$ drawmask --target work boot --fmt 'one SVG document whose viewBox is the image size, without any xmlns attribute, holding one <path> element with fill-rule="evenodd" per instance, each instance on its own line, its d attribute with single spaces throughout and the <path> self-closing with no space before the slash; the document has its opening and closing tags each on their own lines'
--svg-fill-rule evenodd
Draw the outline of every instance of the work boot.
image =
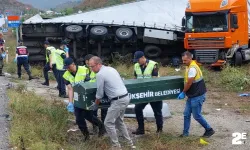
<svg viewBox="0 0 250 150">
<path fill-rule="evenodd" d="M 185 137 L 188 137 L 188 135 L 182 134 L 178 137 L 182 138 Z"/>
<path fill-rule="evenodd" d="M 46 82 L 42 83 L 42 85 L 44 85 L 49 86 L 49 82 L 44 81 Z"/>
<path fill-rule="evenodd" d="M 205 132 L 202 137 L 208 138 L 214 134 L 215 132 L 212 128 L 210 129 L 205 131 Z"/>
<path fill-rule="evenodd" d="M 87 130 L 83 130 L 85 131 L 81 131 L 84 136 L 84 142 L 90 139 L 89 131 Z"/>
<path fill-rule="evenodd" d="M 98 126 L 94 125 L 93 126 L 93 134 L 97 134 L 98 132 Z"/>
<path fill-rule="evenodd" d="M 30 76 L 29 75 L 29 80 L 36 79 L 34 77 Z"/>
<path fill-rule="evenodd" d="M 144 130 L 143 129 L 139 129 L 139 127 L 137 130 L 132 132 L 132 134 L 139 135 L 141 135 L 145 134 Z"/>
<path fill-rule="evenodd" d="M 156 133 L 162 133 L 163 132 L 162 127 L 157 127 L 157 129 Z"/>
<path fill-rule="evenodd" d="M 64 98 L 70 98 L 65 94 L 60 94 L 59 92 L 59 97 Z"/>
<path fill-rule="evenodd" d="M 106 132 L 104 125 L 103 124 L 99 126 L 99 130 L 98 135 L 99 137 L 103 136 Z"/>
</svg>

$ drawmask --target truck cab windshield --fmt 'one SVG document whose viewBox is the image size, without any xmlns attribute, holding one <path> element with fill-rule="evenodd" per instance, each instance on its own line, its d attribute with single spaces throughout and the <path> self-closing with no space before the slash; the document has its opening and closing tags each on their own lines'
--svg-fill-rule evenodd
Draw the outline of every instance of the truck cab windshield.
<svg viewBox="0 0 250 150">
<path fill-rule="evenodd" d="M 188 15 L 186 17 L 186 21 L 187 19 L 186 26 L 186 32 L 223 32 L 228 31 L 228 14 L 222 13 L 216 13 L 212 14 L 204 14 L 194 15 L 196 14 Z"/>
</svg>

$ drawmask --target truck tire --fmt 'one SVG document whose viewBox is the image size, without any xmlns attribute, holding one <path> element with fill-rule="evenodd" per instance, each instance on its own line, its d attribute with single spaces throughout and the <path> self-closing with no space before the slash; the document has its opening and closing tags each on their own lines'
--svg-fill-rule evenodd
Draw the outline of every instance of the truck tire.
<svg viewBox="0 0 250 150">
<path fill-rule="evenodd" d="M 159 47 L 152 45 L 148 45 L 150 46 L 146 46 L 144 50 L 145 56 L 149 58 L 155 58 L 160 56 L 162 52 L 162 51 Z"/>
<path fill-rule="evenodd" d="M 74 39 L 81 38 L 83 35 L 83 28 L 81 26 L 77 25 L 71 25 L 67 26 L 65 30 L 66 30 L 66 36 L 70 39 Z"/>
<path fill-rule="evenodd" d="M 240 53 L 239 51 L 235 53 L 234 62 L 235 62 L 235 66 L 241 66 L 242 64 L 242 56 L 241 51 Z"/>
<path fill-rule="evenodd" d="M 133 32 L 130 28 L 126 28 L 122 27 L 123 28 L 118 28 L 116 31 L 116 36 L 118 40 L 122 41 L 126 41 L 130 39 L 131 39 L 132 35 L 133 37 Z"/>
<path fill-rule="evenodd" d="M 97 41 L 101 41 L 104 40 L 104 39 L 108 32 L 107 28 L 103 26 L 95 26 L 91 28 L 90 32 L 90 36 L 93 40 Z"/>
</svg>

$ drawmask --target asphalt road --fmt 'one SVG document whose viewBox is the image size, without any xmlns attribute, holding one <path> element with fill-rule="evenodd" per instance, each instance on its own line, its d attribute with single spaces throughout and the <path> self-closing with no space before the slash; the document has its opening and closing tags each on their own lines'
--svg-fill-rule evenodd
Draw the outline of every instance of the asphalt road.
<svg viewBox="0 0 250 150">
<path fill-rule="evenodd" d="M 8 84 L 8 82 L 7 78 L 0 76 L 0 150 L 8 150 L 9 148 L 9 143 L 8 139 L 9 135 L 8 120 L 7 122 L 8 116 L 8 109 L 7 111 L 8 104 L 8 100 L 6 90 L 6 84 Z"/>
</svg>

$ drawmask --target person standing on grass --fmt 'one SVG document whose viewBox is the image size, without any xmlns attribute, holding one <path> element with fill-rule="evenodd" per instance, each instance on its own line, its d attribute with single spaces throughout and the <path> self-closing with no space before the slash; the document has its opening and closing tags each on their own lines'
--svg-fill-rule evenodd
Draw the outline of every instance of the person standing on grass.
<svg viewBox="0 0 250 150">
<path fill-rule="evenodd" d="M 59 95 L 59 97 L 65 98 L 69 98 L 68 97 L 66 94 L 66 90 L 64 81 L 63 77 L 64 71 L 65 73 L 64 64 L 64 60 L 66 57 L 66 53 L 64 51 L 64 46 L 62 43 L 59 48 L 54 51 L 54 55 L 56 66 L 57 77 L 56 77 L 58 85 Z"/>
<path fill-rule="evenodd" d="M 159 76 L 159 70 L 158 63 L 151 60 L 146 59 L 144 55 L 144 52 L 140 51 L 136 51 L 134 55 L 134 62 L 136 62 L 136 64 L 134 66 L 134 74 L 136 79 L 144 79 L 148 78 L 157 77 Z M 136 118 L 138 123 L 138 127 L 137 130 L 132 132 L 132 134 L 138 135 L 142 135 L 145 134 L 144 127 L 144 121 L 143 110 L 148 103 L 141 103 L 135 105 L 135 110 Z M 158 101 L 154 102 L 150 102 L 150 104 L 154 112 L 154 114 L 156 121 L 157 129 L 156 133 L 161 133 L 163 128 L 163 119 L 162 112 L 163 102 L 161 101 Z"/>
<path fill-rule="evenodd" d="M 205 132 L 202 137 L 208 137 L 212 136 L 215 132 L 203 117 L 201 112 L 202 110 L 202 106 L 206 98 L 206 92 L 207 92 L 202 72 L 199 67 L 193 59 L 192 61 L 192 54 L 187 51 L 182 54 L 183 65 L 184 63 L 186 66 L 186 70 L 184 78 L 185 86 L 184 84 L 184 89 L 179 95 L 177 99 L 184 99 L 186 95 L 188 98 L 186 102 L 186 104 L 184 112 L 184 127 L 183 134 L 180 135 L 180 137 L 184 137 L 189 135 L 189 131 L 191 119 L 191 112 L 193 115 L 194 119 L 198 122 L 205 128 Z"/>
<path fill-rule="evenodd" d="M 44 85 L 49 86 L 49 81 L 48 72 L 51 68 L 52 69 L 53 73 L 56 79 L 57 72 L 56 74 L 56 68 L 54 60 L 56 60 L 52 57 L 54 57 L 54 51 L 56 50 L 55 47 L 49 45 L 51 44 L 47 41 L 45 41 L 44 44 L 44 46 L 46 50 L 46 63 L 43 69 L 44 79 L 45 77 L 45 82 L 41 84 Z M 57 87 L 58 89 L 58 86 Z"/>
<path fill-rule="evenodd" d="M 111 140 L 112 144 L 112 149 L 121 149 L 121 146 L 118 140 L 116 129 L 117 128 L 129 145 L 131 149 L 135 149 L 136 148 L 133 143 L 129 135 L 125 124 L 123 120 L 125 111 L 130 101 L 128 94 L 127 88 L 126 88 L 122 79 L 117 71 L 113 68 L 102 65 L 102 61 L 99 57 L 95 56 L 89 60 L 89 68 L 96 73 L 96 81 L 97 85 L 96 98 L 95 102 L 90 106 L 90 109 L 95 110 L 97 110 L 100 103 L 100 101 L 104 96 L 104 92 L 108 97 L 108 98 L 111 102 L 111 104 L 108 110 L 104 123 L 106 130 Z"/>
<path fill-rule="evenodd" d="M 3 38 L 3 34 L 1 32 L 0 34 L 0 76 L 4 76 L 2 71 L 3 69 L 4 63 L 3 59 L 4 59 L 6 55 L 5 52 L 5 47 L 4 46 L 5 42 Z"/>
<path fill-rule="evenodd" d="M 21 79 L 21 67 L 23 66 L 27 73 L 29 77 L 29 80 L 35 79 L 31 76 L 30 66 L 28 61 L 28 57 L 29 53 L 26 46 L 23 46 L 23 43 L 20 39 L 18 42 L 18 47 L 16 47 L 16 55 L 14 59 L 14 62 L 17 63 L 17 70 L 18 78 Z"/>
<path fill-rule="evenodd" d="M 78 84 L 81 83 L 85 82 L 85 80 L 87 72 L 87 68 L 83 66 L 79 66 L 74 63 L 73 59 L 69 57 L 64 59 L 64 69 L 68 69 L 67 70 L 63 75 L 63 77 L 67 86 L 69 95 L 69 103 L 67 107 L 67 110 L 70 112 L 74 112 L 76 118 L 76 122 L 80 130 L 84 136 L 84 141 L 88 140 L 89 138 L 89 133 L 85 119 L 92 123 L 93 124 L 99 127 L 99 136 L 103 136 L 105 132 L 105 128 L 103 123 L 96 117 L 93 115 L 93 111 L 91 110 L 87 110 L 74 106 L 73 102 L 74 94 L 73 87 Z"/>
<path fill-rule="evenodd" d="M 86 69 L 87 67 L 87 75 L 85 81 L 86 82 L 96 82 L 96 73 L 92 71 L 89 67 L 89 60 L 93 57 L 95 56 L 91 54 L 89 54 L 84 57 L 85 65 Z M 107 114 L 108 109 L 106 108 L 101 108 L 101 119 L 104 124 L 104 121 Z M 94 116 L 98 117 L 98 109 L 96 110 L 94 110 L 93 113 Z M 98 126 L 93 125 L 93 130 L 96 134 L 98 129 L 97 127 Z M 107 96 L 103 97 L 106 99 L 107 99 Z"/>
</svg>

